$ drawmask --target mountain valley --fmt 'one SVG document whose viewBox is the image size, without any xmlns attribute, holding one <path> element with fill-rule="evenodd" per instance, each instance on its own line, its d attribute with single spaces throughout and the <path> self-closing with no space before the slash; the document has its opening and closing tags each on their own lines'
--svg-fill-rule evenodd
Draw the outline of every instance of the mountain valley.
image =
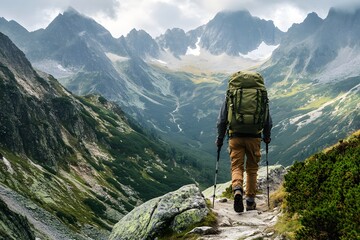
<svg viewBox="0 0 360 240">
<path fill-rule="evenodd" d="M 187 155 L 177 151 L 154 134 L 147 133 L 115 104 L 98 95 L 74 96 L 50 75 L 35 71 L 23 53 L 4 35 L 0 33 L 0 103 L 0 150 L 1 154 L 0 169 L 1 175 L 0 180 L 3 190 L 14 196 L 8 188 L 12 189 L 31 200 L 50 215 L 54 215 L 75 231 L 89 231 L 89 236 L 105 235 L 117 221 L 135 206 L 144 201 L 158 196 L 180 186 L 197 181 L 201 184 L 206 184 L 206 180 L 201 181 L 201 164 Z M 196 172 L 197 179 L 192 178 Z M 94 224 L 98 228 L 91 228 Z"/>
</svg>

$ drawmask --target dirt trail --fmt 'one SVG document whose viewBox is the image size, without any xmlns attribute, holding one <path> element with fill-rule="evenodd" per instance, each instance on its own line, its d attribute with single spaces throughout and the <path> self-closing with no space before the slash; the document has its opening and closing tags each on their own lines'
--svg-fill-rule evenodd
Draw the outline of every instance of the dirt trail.
<svg viewBox="0 0 360 240">
<path fill-rule="evenodd" d="M 261 239 L 265 240 L 282 239 L 281 237 L 277 237 L 273 229 L 273 228 L 281 214 L 280 208 L 269 209 L 267 201 L 267 188 L 266 167 L 259 168 L 258 177 L 258 190 L 263 193 L 257 195 L 255 200 L 257 204 L 257 210 L 245 211 L 241 213 L 236 213 L 233 208 L 233 200 L 220 197 L 227 187 L 231 186 L 231 182 L 220 184 L 217 185 L 215 196 L 216 194 L 215 206 L 213 210 L 217 215 L 219 230 L 217 234 L 204 235 L 199 239 L 206 240 L 242 240 Z M 275 165 L 273 166 L 269 166 L 269 179 L 270 193 L 276 190 L 281 185 L 286 169 L 280 165 Z M 210 187 L 203 192 L 204 196 L 212 201 L 213 200 L 214 188 Z M 245 198 L 244 200 L 244 207 L 245 205 Z M 221 200 L 227 200 L 224 202 Z"/>
</svg>

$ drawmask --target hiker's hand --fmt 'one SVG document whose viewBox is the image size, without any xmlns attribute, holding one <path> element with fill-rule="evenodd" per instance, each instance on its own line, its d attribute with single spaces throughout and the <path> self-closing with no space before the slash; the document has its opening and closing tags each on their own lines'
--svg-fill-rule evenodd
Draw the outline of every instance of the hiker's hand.
<svg viewBox="0 0 360 240">
<path fill-rule="evenodd" d="M 266 144 L 269 144 L 271 142 L 271 138 L 269 137 L 264 137 L 263 140 Z"/>
<path fill-rule="evenodd" d="M 220 148 L 222 147 L 223 143 L 223 138 L 217 138 L 216 142 L 215 142 L 217 147 Z"/>
</svg>

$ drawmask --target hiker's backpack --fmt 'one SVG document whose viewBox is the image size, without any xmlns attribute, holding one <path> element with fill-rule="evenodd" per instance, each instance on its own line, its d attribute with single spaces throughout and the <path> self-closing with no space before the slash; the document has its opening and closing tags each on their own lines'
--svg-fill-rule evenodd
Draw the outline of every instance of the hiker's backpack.
<svg viewBox="0 0 360 240">
<path fill-rule="evenodd" d="M 262 132 L 265 122 L 268 118 L 269 111 L 268 102 L 267 91 L 265 87 L 263 78 L 259 73 L 246 71 L 240 71 L 233 74 L 230 78 L 228 83 L 227 98 L 228 114 L 229 134 L 237 133 L 254 134 L 258 134 Z"/>
</svg>

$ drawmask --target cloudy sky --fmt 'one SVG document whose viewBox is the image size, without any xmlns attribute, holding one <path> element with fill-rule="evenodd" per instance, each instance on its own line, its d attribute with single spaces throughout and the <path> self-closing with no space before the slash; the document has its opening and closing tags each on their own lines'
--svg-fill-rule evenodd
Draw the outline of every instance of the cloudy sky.
<svg viewBox="0 0 360 240">
<path fill-rule="evenodd" d="M 111 32 L 114 37 L 125 35 L 133 28 L 145 30 L 154 37 L 164 33 L 166 29 L 177 27 L 181 28 L 187 31 L 206 23 L 214 17 L 217 12 L 225 10 L 231 10 L 248 9 L 252 15 L 268 20 L 273 20 L 276 26 L 285 32 L 293 23 L 302 22 L 308 13 L 315 12 L 322 18 L 326 17 L 330 7 L 340 7 L 346 9 L 353 9 L 355 5 L 360 6 L 359 0 L 248 0 L 1 0 L 0 16 L 8 20 L 15 20 L 30 31 L 36 30 L 40 28 L 45 28 L 57 15 L 65 10 L 70 6 L 74 8 L 79 12 L 94 19 Z"/>
</svg>

